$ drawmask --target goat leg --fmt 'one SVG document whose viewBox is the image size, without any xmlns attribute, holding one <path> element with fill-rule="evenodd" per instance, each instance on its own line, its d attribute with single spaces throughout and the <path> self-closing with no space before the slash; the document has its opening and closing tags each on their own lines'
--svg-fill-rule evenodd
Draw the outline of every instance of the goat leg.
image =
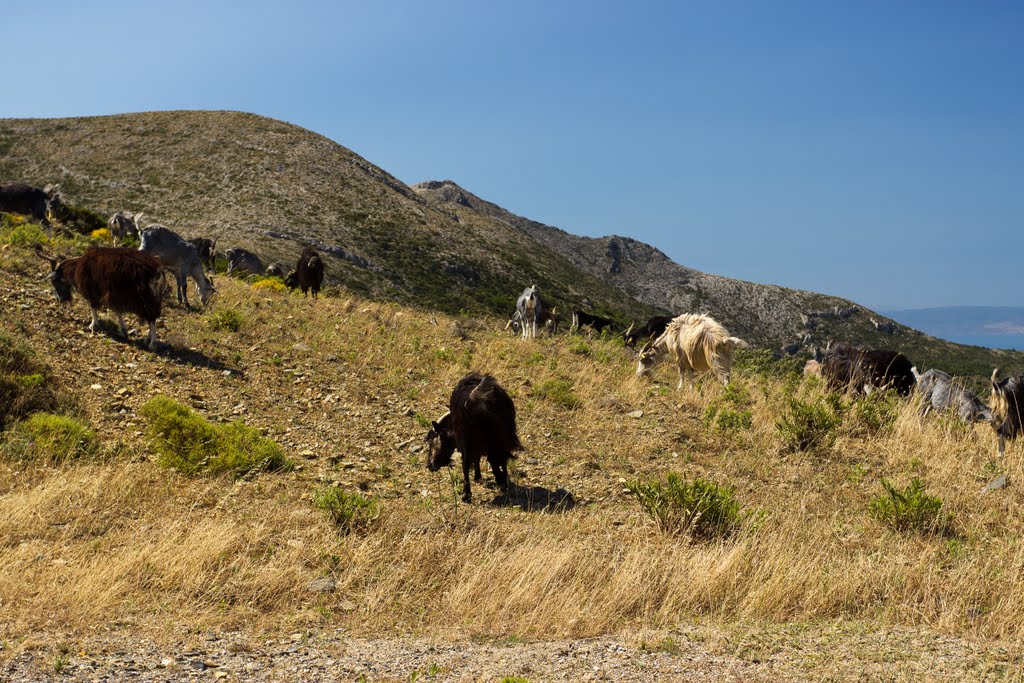
<svg viewBox="0 0 1024 683">
<path fill-rule="evenodd" d="M 471 502 L 470 475 L 470 462 L 468 457 L 463 456 L 462 460 L 463 474 L 463 481 L 464 483 L 463 488 L 462 501 L 467 503 Z"/>
</svg>

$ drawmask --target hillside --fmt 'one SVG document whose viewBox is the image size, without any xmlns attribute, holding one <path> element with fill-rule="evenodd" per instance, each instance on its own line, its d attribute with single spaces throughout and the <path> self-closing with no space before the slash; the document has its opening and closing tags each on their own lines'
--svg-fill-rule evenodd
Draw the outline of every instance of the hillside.
<svg viewBox="0 0 1024 683">
<path fill-rule="evenodd" d="M 573 308 L 581 307 L 614 317 L 623 326 L 656 313 L 709 312 L 751 343 L 775 350 L 785 347 L 805 351 L 837 339 L 905 351 L 920 367 L 940 366 L 959 373 L 987 376 L 994 365 L 1024 369 L 1024 355 L 955 345 L 922 334 L 846 300 L 822 294 L 736 280 L 700 272 L 675 263 L 654 247 L 625 237 L 584 238 L 517 216 L 447 181 L 432 181 L 410 188 L 380 168 L 327 138 L 287 123 L 245 113 L 181 111 L 63 119 L 0 119 L 0 181 L 61 182 L 66 201 L 106 215 L 120 209 L 145 211 L 148 222 L 165 223 L 187 237 L 216 236 L 219 248 L 244 245 L 270 261 L 292 262 L 306 243 L 327 253 L 328 278 L 358 294 L 451 313 L 462 311 L 508 317 L 522 288 L 535 283 L 566 319 Z"/>
<path fill-rule="evenodd" d="M 791 401 L 827 407 L 819 382 L 752 354 L 741 360 L 728 391 L 711 381 L 679 392 L 668 366 L 637 380 L 634 358 L 615 340 L 568 337 L 522 341 L 495 332 L 499 319 L 434 313 L 337 291 L 316 301 L 225 277 L 210 308 L 191 312 L 168 303 L 159 333 L 163 348 L 149 353 L 137 330 L 126 344 L 107 323 L 95 336 L 84 330 L 85 304 L 59 305 L 39 275 L 41 263 L 26 248 L 4 244 L 0 251 L 0 337 L 24 346 L 36 367 L 15 372 L 17 386 L 54 391 L 58 408 L 94 431 L 95 449 L 58 459 L 55 440 L 22 440 L 17 422 L 0 437 L 0 668 L 11 682 L 110 679 L 180 680 L 188 675 L 246 680 L 515 680 L 794 680 L 846 678 L 851 670 L 882 680 L 1011 680 L 1020 667 L 1023 567 L 1019 554 L 1022 441 L 1011 444 L 1005 462 L 992 461 L 996 440 L 987 424 L 968 427 L 935 415 L 922 422 L 913 404 L 845 399 L 832 444 L 807 452 L 791 451 L 777 420 L 792 413 Z M 496 490 L 486 466 L 469 505 L 459 502 L 460 469 L 428 473 L 423 435 L 458 379 L 470 368 L 492 372 L 514 398 L 524 451 L 514 465 L 511 495 Z M 213 425 L 248 424 L 279 445 L 295 466 L 289 471 L 252 471 L 242 476 L 178 471 L 163 461 L 145 406 L 157 396 L 170 397 Z M 707 540 L 659 529 L 625 485 L 664 479 L 670 471 L 727 485 L 740 506 L 734 530 Z M 885 478 L 902 486 L 917 476 L 956 518 L 950 536 L 890 528 L 869 512 Z M 380 513 L 351 528 L 336 523 L 313 503 L 327 489 L 372 500 Z M 1011 486 L 986 493 L 985 482 L 1007 473 Z"/>
</svg>

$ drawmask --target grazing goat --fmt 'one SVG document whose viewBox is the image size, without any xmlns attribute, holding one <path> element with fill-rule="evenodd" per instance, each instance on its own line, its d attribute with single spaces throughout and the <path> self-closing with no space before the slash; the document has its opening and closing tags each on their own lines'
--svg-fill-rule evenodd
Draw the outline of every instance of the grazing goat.
<svg viewBox="0 0 1024 683">
<path fill-rule="evenodd" d="M 525 289 L 517 301 L 516 307 L 522 326 L 522 338 L 535 338 L 537 334 L 537 324 L 545 318 L 545 306 L 535 284 L 530 287 Z"/>
<path fill-rule="evenodd" d="M 312 289 L 312 297 L 316 299 L 323 283 L 324 275 L 324 264 L 318 253 L 314 249 L 306 247 L 303 251 L 297 263 L 295 270 L 289 272 L 284 281 L 285 285 L 291 290 L 300 287 L 304 296 Z"/>
<path fill-rule="evenodd" d="M 978 396 L 958 382 L 949 374 L 937 369 L 931 369 L 919 375 L 914 368 L 916 383 L 915 391 L 921 398 L 920 413 L 922 417 L 932 410 L 939 411 L 952 410 L 956 412 L 961 420 L 966 423 L 981 422 L 991 422 L 992 412 Z"/>
<path fill-rule="evenodd" d="M 646 342 L 652 340 L 662 334 L 673 319 L 668 316 L 653 316 L 641 328 L 635 328 L 632 324 L 623 335 L 626 346 L 634 350 L 638 342 Z"/>
<path fill-rule="evenodd" d="M 228 261 L 227 274 L 231 274 L 235 270 L 246 271 L 256 275 L 264 275 L 265 269 L 261 261 L 257 255 L 252 252 L 240 247 L 234 247 L 226 250 L 225 255 Z"/>
<path fill-rule="evenodd" d="M 213 284 L 206 276 L 196 247 L 168 228 L 158 225 L 152 225 L 141 231 L 141 243 L 139 250 L 155 256 L 174 273 L 177 285 L 177 300 L 185 306 L 189 306 L 187 298 L 187 277 L 193 277 L 203 306 L 208 303 L 213 291 Z"/>
<path fill-rule="evenodd" d="M 471 502 L 471 494 L 469 472 L 472 464 L 477 482 L 481 480 L 480 460 L 485 454 L 498 485 L 505 492 L 508 488 L 508 460 L 515 457 L 512 452 L 523 449 L 517 434 L 515 406 L 511 398 L 492 376 L 470 373 L 460 380 L 451 394 L 448 413 L 434 422 L 426 437 L 428 444 L 428 470 L 435 471 L 449 465 L 455 449 L 461 453 L 463 474 L 463 502 Z"/>
<path fill-rule="evenodd" d="M 202 264 L 211 272 L 215 271 L 216 253 L 216 239 L 211 240 L 208 238 L 196 238 L 188 240 L 196 249 Z"/>
<path fill-rule="evenodd" d="M 572 314 L 572 323 L 569 331 L 578 330 L 586 325 L 591 331 L 599 334 L 606 328 L 611 328 L 613 322 L 611 319 L 591 314 L 581 310 L 575 310 Z"/>
<path fill-rule="evenodd" d="M 51 270 L 48 277 L 60 302 L 69 302 L 75 289 L 89 303 L 91 312 L 90 331 L 95 332 L 99 309 L 106 308 L 114 312 L 117 317 L 121 334 L 127 339 L 127 331 L 123 316 L 127 313 L 134 313 L 143 321 L 149 323 L 149 349 L 156 349 L 156 320 L 161 316 L 161 296 L 163 285 L 163 272 L 161 263 L 154 256 L 128 248 L 90 248 L 82 256 L 61 261 L 45 254 L 37 247 L 36 253 L 41 258 L 49 262 Z"/>
<path fill-rule="evenodd" d="M 672 355 L 677 365 L 680 390 L 691 373 L 700 374 L 713 370 L 723 385 L 728 385 L 730 378 L 733 348 L 745 348 L 749 346 L 744 340 L 731 336 L 723 326 L 708 315 L 702 314 L 682 314 L 671 321 L 665 330 L 655 341 L 647 343 L 640 351 L 636 375 L 643 375 L 666 351 Z"/>
<path fill-rule="evenodd" d="M 830 347 L 825 353 L 822 363 L 822 374 L 829 390 L 869 394 L 874 390 L 892 388 L 901 396 L 909 396 L 915 384 L 915 372 L 911 362 L 902 354 L 891 350 L 872 350 L 859 348 L 844 343 L 840 343 Z"/>
<path fill-rule="evenodd" d="M 998 449 L 1001 458 L 1005 455 L 1005 439 L 1015 439 L 1020 433 L 1022 429 L 1024 410 L 1024 375 L 1011 376 L 1003 380 L 997 380 L 998 368 L 993 371 L 991 378 L 992 393 L 990 402 L 992 415 L 991 424 L 999 438 Z"/>
<path fill-rule="evenodd" d="M 43 190 L 23 183 L 13 183 L 0 186 L 0 211 L 5 212 L 22 214 L 30 217 L 50 230 L 49 215 L 58 213 L 62 207 L 61 197 L 59 193 L 59 185 L 47 185 Z"/>
<path fill-rule="evenodd" d="M 284 266 L 278 262 L 273 262 L 266 268 L 265 273 L 266 276 L 277 277 L 284 279 L 285 275 Z"/>
<path fill-rule="evenodd" d="M 107 224 L 115 245 L 119 246 L 126 238 L 131 237 L 138 238 L 141 230 L 140 224 L 143 213 L 135 213 L 118 211 L 111 216 Z"/>
</svg>

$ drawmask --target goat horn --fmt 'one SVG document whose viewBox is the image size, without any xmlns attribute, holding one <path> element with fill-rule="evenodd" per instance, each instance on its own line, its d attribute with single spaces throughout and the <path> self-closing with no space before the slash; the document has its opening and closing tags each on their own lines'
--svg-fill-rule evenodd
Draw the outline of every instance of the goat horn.
<svg viewBox="0 0 1024 683">
<path fill-rule="evenodd" d="M 997 366 L 993 371 L 991 378 L 991 382 L 994 388 L 997 384 L 997 377 L 999 370 Z"/>
<path fill-rule="evenodd" d="M 51 271 L 56 270 L 57 262 L 58 262 L 56 258 L 47 255 L 42 252 L 42 246 L 37 244 L 35 247 L 34 253 L 40 258 L 44 260 L 48 261 L 51 267 Z"/>
</svg>

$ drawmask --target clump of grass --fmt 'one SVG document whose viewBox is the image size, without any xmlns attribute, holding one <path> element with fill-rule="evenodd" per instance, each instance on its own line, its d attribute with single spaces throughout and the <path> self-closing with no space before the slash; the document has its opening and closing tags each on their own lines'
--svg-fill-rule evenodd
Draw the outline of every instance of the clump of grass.
<svg viewBox="0 0 1024 683">
<path fill-rule="evenodd" d="M 260 435 L 258 431 L 239 421 L 223 424 L 209 423 L 189 408 L 166 396 L 159 395 L 147 402 L 140 411 L 148 423 L 148 435 L 157 454 L 159 464 L 190 474 L 205 472 L 214 474 L 227 473 L 239 477 L 256 470 L 279 471 L 290 471 L 294 466 L 275 442 Z"/>
<path fill-rule="evenodd" d="M 575 394 L 572 380 L 561 378 L 551 378 L 533 387 L 530 391 L 531 396 L 545 400 L 565 409 L 574 410 L 582 405 L 581 399 Z"/>
<path fill-rule="evenodd" d="M 883 478 L 881 483 L 886 492 L 872 499 L 869 504 L 869 512 L 878 521 L 898 531 L 910 531 L 925 534 L 948 536 L 953 534 L 954 514 L 942 510 L 943 505 L 940 497 L 927 495 L 921 480 L 915 477 L 905 489 L 901 490 Z"/>
<path fill-rule="evenodd" d="M 284 284 L 279 278 L 271 276 L 258 280 L 251 285 L 252 289 L 257 292 L 263 292 L 267 291 L 276 292 L 282 292 L 286 289 Z"/>
<path fill-rule="evenodd" d="M 738 382 L 731 382 L 724 390 L 721 397 L 710 402 L 705 409 L 704 418 L 705 424 L 724 432 L 734 432 L 749 429 L 753 422 L 752 413 L 748 407 L 751 403 L 749 392 L 744 385 Z"/>
<path fill-rule="evenodd" d="M 807 359 L 797 356 L 785 356 L 777 359 L 768 349 L 737 349 L 734 353 L 734 367 L 765 378 L 787 379 L 801 376 Z"/>
<path fill-rule="evenodd" d="M 379 517 L 381 512 L 380 505 L 376 499 L 353 492 L 349 492 L 339 487 L 330 487 L 317 490 L 314 494 L 313 503 L 315 507 L 325 512 L 332 523 L 344 533 L 349 533 L 368 530 Z"/>
<path fill-rule="evenodd" d="M 593 355 L 593 349 L 588 343 L 582 340 L 576 340 L 570 344 L 569 349 L 573 354 L 585 357 Z"/>
<path fill-rule="evenodd" d="M 233 309 L 220 309 L 208 316 L 210 328 L 216 331 L 223 330 L 233 332 L 237 332 L 241 327 L 244 321 L 243 316 L 237 311 Z"/>
<path fill-rule="evenodd" d="M 834 443 L 838 435 L 837 430 L 842 421 L 842 405 L 837 395 L 830 395 L 824 399 L 803 401 L 794 397 L 789 397 L 786 411 L 775 423 L 781 438 L 783 449 L 787 451 L 795 451 L 828 450 Z"/>
<path fill-rule="evenodd" d="M 902 404 L 899 396 L 895 391 L 887 390 L 859 397 L 852 403 L 847 413 L 849 418 L 851 432 L 861 434 L 875 434 L 892 425 L 898 416 Z"/>
<path fill-rule="evenodd" d="M 24 217 L 12 214 L 2 214 L 0 221 L 0 242 L 23 248 L 31 248 L 38 244 L 48 245 L 51 241 L 41 226 L 35 223 L 28 222 Z"/>
<path fill-rule="evenodd" d="M 50 368 L 36 359 L 35 353 L 24 341 L 0 332 L 0 430 L 11 420 L 15 420 L 35 412 L 49 412 L 57 408 L 60 402 L 52 380 Z"/>
<path fill-rule="evenodd" d="M 7 458 L 25 461 L 41 461 L 51 464 L 58 464 L 95 456 L 99 446 L 95 433 L 84 423 L 72 417 L 39 412 L 17 423 L 6 434 L 0 449 Z"/>
<path fill-rule="evenodd" d="M 740 503 L 735 499 L 735 489 L 700 477 L 689 483 L 677 473 L 669 473 L 664 482 L 658 480 L 645 482 L 634 480 L 626 484 L 628 491 L 636 497 L 642 509 L 654 519 L 659 529 L 666 533 L 678 535 L 686 535 L 695 540 L 705 540 L 728 537 L 740 526 Z"/>
</svg>

